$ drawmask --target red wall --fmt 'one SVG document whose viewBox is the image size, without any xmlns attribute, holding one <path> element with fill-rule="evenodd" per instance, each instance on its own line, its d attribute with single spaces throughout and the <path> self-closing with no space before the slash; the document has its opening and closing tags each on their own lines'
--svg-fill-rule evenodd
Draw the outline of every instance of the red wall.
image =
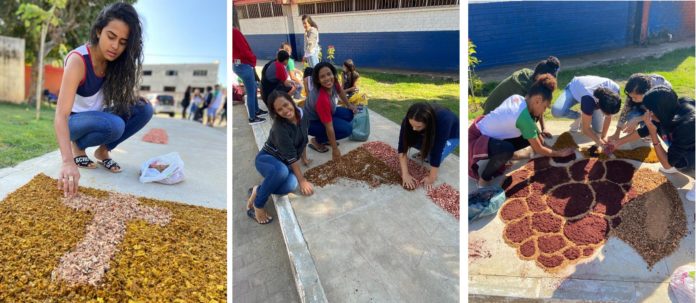
<svg viewBox="0 0 696 303">
<path fill-rule="evenodd" d="M 44 83 L 43 88 L 48 90 L 52 93 L 57 95 L 59 91 L 62 79 L 63 69 L 62 67 L 55 67 L 47 65 L 44 68 Z M 30 85 L 32 85 L 31 72 L 31 65 L 25 65 L 25 96 L 28 96 L 29 92 Z"/>
</svg>

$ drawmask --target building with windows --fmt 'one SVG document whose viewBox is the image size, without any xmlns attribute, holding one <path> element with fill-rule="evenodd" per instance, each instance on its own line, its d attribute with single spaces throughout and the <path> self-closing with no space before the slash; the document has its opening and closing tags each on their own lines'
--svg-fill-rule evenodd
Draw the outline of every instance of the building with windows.
<svg viewBox="0 0 696 303">
<path fill-rule="evenodd" d="M 327 51 L 330 45 L 335 49 L 334 63 L 339 65 L 346 59 L 351 58 L 360 67 L 447 72 L 457 72 L 459 68 L 459 0 L 257 0 L 234 0 L 235 21 L 248 41 L 253 51 L 259 59 L 270 59 L 274 57 L 282 42 L 288 41 L 293 49 L 293 56 L 297 61 L 303 58 L 304 32 L 301 17 L 304 14 L 310 15 L 319 27 L 319 42 L 325 60 Z"/>
<path fill-rule="evenodd" d="M 144 64 L 142 79 L 140 87 L 140 95 L 155 94 L 165 94 L 173 96 L 178 107 L 188 85 L 192 86 L 192 88 L 199 88 L 203 92 L 206 86 L 213 86 L 219 83 L 218 79 L 219 61 L 212 63 L 173 64 Z"/>
</svg>

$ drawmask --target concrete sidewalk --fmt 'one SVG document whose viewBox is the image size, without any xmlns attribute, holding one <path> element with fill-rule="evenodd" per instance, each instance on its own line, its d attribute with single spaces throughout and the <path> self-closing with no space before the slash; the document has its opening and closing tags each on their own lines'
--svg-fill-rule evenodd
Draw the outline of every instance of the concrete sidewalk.
<svg viewBox="0 0 696 303">
<path fill-rule="evenodd" d="M 213 208 L 226 209 L 226 131 L 203 126 L 199 123 L 174 119 L 154 117 L 144 128 L 120 145 L 111 153 L 112 157 L 124 170 L 120 173 L 112 173 L 100 166 L 95 169 L 80 169 L 81 178 L 80 186 L 132 194 L 139 196 Z M 14 167 L 0 169 L 0 200 L 32 179 L 36 174 L 43 173 L 53 178 L 57 178 L 61 167 L 60 151 L 54 151 L 39 157 L 25 161 Z M 174 151 L 178 152 L 185 164 L 185 181 L 175 185 L 166 185 L 155 183 L 139 183 L 140 165 L 150 158 Z M 164 128 L 169 136 L 169 143 L 165 145 L 142 142 L 142 137 L 152 128 Z M 93 152 L 95 148 L 89 148 L 86 153 L 94 162 Z"/>
<path fill-rule="evenodd" d="M 561 300 L 587 300 L 607 302 L 669 302 L 671 297 L 668 291 L 670 274 L 679 266 L 694 262 L 694 203 L 686 200 L 685 195 L 693 183 L 693 179 L 682 174 L 664 174 L 677 188 L 686 213 L 688 230 L 687 236 L 683 238 L 677 251 L 655 264 L 652 271 L 648 270 L 645 262 L 632 247 L 615 237 L 610 237 L 593 259 L 569 267 L 558 273 L 552 274 L 543 271 L 532 261 L 523 261 L 517 257 L 515 250 L 504 242 L 502 236 L 504 225 L 499 216 L 492 216 L 469 223 L 469 243 L 485 243 L 481 249 L 490 252 L 491 258 L 478 258 L 469 260 L 469 296 L 471 302 L 483 302 L 524 299 Z M 551 143 L 562 133 L 568 130 L 571 120 L 563 120 L 546 121 L 546 128 L 555 136 Z M 650 164 L 627 160 L 637 166 L 658 170 L 659 163 Z M 576 133 L 572 135 L 581 147 L 590 142 L 583 135 Z M 470 192 L 476 190 L 476 183 L 472 178 L 468 178 Z M 511 171 L 523 165 L 527 160 L 516 161 Z M 623 148 L 633 148 L 646 143 L 637 142 Z M 609 130 L 614 131 L 614 123 Z"/>
<path fill-rule="evenodd" d="M 572 56 L 562 56 L 558 57 L 561 63 L 561 70 L 580 68 L 629 60 L 634 59 L 640 59 L 650 57 L 658 57 L 675 50 L 694 47 L 694 39 L 686 40 L 647 46 L 633 46 L 617 49 Z M 538 60 L 507 65 L 494 67 L 480 70 L 476 69 L 475 72 L 484 82 L 495 81 L 501 81 L 509 76 L 514 71 L 524 68 L 529 68 L 533 70 L 538 61 L 546 58 L 542 58 Z"/>
<path fill-rule="evenodd" d="M 422 188 L 410 193 L 399 186 L 383 186 L 373 189 L 354 181 L 342 180 L 337 183 L 320 188 L 316 187 L 314 195 L 308 197 L 292 194 L 288 196 L 302 236 L 311 255 L 309 260 L 298 260 L 289 246 L 292 261 L 315 265 L 327 302 L 459 302 L 459 222 L 451 215 L 434 204 L 426 195 Z M 374 112 L 370 113 L 371 133 L 370 141 L 382 141 L 396 148 L 398 140 L 399 126 Z M 442 163 L 438 183 L 446 182 L 459 190 L 459 158 L 452 154 Z M 314 160 L 312 168 L 330 160 L 331 153 L 322 154 L 309 150 L 308 157 Z M 341 140 L 340 150 L 343 155 L 364 143 Z M 268 129 L 272 121 L 268 121 L 253 128 Z M 255 132 L 257 142 L 268 134 L 261 131 Z M 295 279 L 303 279 L 299 274 Z"/>
</svg>

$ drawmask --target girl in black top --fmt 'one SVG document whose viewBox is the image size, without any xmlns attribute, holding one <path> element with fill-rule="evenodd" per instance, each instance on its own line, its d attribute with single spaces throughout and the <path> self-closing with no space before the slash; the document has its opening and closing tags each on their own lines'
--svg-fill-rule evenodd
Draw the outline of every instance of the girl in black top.
<svg viewBox="0 0 696 303">
<path fill-rule="evenodd" d="M 356 69 L 355 65 L 352 59 L 347 59 L 343 64 L 343 71 L 342 75 L 343 83 L 343 88 L 348 98 L 359 91 L 358 83 L 360 76 Z"/>
<path fill-rule="evenodd" d="M 256 168 L 264 178 L 261 184 L 250 189 L 250 196 L 247 202 L 247 215 L 261 224 L 266 224 L 272 222 L 272 218 L 268 216 L 264 208 L 265 203 L 271 194 L 284 195 L 293 191 L 299 185 L 302 194 L 310 196 L 313 192 L 313 185 L 303 177 L 298 160 L 302 160 L 305 165 L 310 165 L 306 157 L 306 148 L 308 141 L 308 131 L 309 121 L 307 115 L 304 115 L 301 109 L 297 107 L 288 93 L 280 91 L 275 91 L 269 95 L 269 114 L 274 121 L 268 138 L 263 148 L 257 155 L 255 161 Z"/>
</svg>

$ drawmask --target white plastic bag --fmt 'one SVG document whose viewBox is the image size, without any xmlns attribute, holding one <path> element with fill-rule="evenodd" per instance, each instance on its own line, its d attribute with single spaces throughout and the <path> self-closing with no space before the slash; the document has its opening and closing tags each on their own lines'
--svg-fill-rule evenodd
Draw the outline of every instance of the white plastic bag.
<svg viewBox="0 0 696 303">
<path fill-rule="evenodd" d="M 695 287 L 696 278 L 695 280 L 696 265 L 691 264 L 678 267 L 672 275 L 670 281 L 670 287 L 675 297 L 679 303 L 692 303 L 696 301 L 695 291 Z"/>
<path fill-rule="evenodd" d="M 152 158 L 144 162 L 141 166 L 141 174 L 139 179 L 141 183 L 155 182 L 165 184 L 175 184 L 184 180 L 184 163 L 177 152 L 173 152 L 165 155 Z M 163 170 L 159 170 L 153 166 L 164 168 Z"/>
</svg>

